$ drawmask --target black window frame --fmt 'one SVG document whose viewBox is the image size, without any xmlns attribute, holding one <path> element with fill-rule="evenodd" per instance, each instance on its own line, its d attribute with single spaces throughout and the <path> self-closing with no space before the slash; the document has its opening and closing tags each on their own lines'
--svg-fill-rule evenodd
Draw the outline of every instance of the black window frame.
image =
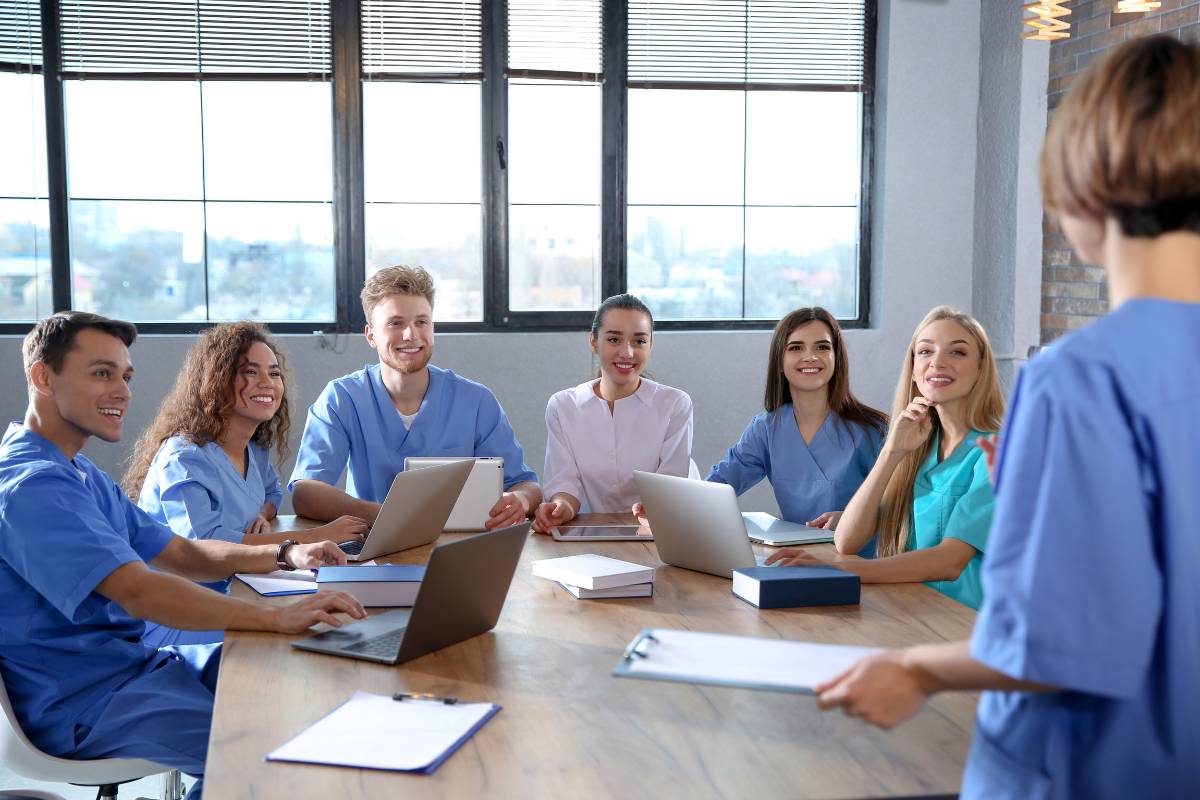
<svg viewBox="0 0 1200 800">
<path fill-rule="evenodd" d="M 359 0 L 331 0 L 334 258 L 335 320 L 326 322 L 266 321 L 275 332 L 285 334 L 361 332 L 366 322 L 357 297 L 366 275 L 363 126 L 362 20 Z M 509 310 L 508 209 L 507 176 L 503 156 L 508 140 L 507 0 L 483 2 L 482 41 L 483 55 L 481 156 L 482 274 L 483 320 L 437 322 L 442 332 L 554 332 L 583 329 L 591 324 L 591 311 L 513 311 Z M 627 277 L 627 157 L 628 153 L 627 0 L 604 0 L 601 158 L 601 296 L 625 292 Z M 54 311 L 70 309 L 71 295 L 66 137 L 62 81 L 79 76 L 62 70 L 59 0 L 41 0 L 42 65 L 3 65 L 6 71 L 42 73 L 45 94 L 52 295 Z M 866 0 L 861 127 L 857 316 L 838 320 L 844 328 L 865 328 L 870 326 L 876 69 L 877 0 Z M 658 330 L 765 330 L 774 327 L 775 319 L 656 320 Z M 216 322 L 137 322 L 140 332 L 151 334 L 193 334 L 214 326 Z M 846 87 L 758 84 L 689 84 L 688 88 L 714 88 L 741 91 L 805 90 L 846 91 Z M 204 74 L 203 81 L 305 80 L 303 76 L 262 73 Z M 87 78 L 199 80 L 201 75 L 122 72 L 110 76 L 89 74 Z M 27 322 L 0 322 L 0 334 L 24 334 L 33 326 Z"/>
</svg>

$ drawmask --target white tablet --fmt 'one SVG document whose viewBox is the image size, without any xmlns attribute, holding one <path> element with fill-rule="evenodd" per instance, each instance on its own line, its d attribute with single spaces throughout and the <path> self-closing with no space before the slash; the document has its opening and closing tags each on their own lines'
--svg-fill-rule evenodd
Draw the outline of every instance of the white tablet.
<svg viewBox="0 0 1200 800">
<path fill-rule="evenodd" d="M 452 510 L 444 528 L 448 531 L 483 531 L 490 511 L 499 499 L 503 489 L 504 461 L 499 457 L 406 457 L 405 462 L 405 471 L 473 459 L 475 464 Z"/>
<path fill-rule="evenodd" d="M 653 541 L 653 537 L 642 528 L 635 524 L 603 525 L 574 525 L 568 524 L 551 529 L 552 538 L 559 541 L 620 541 L 624 540 Z"/>
</svg>

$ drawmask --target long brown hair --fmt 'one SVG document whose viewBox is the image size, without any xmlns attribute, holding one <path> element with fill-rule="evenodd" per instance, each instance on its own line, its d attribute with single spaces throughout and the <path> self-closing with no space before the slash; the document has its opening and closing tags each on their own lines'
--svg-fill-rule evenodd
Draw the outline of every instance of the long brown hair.
<svg viewBox="0 0 1200 800">
<path fill-rule="evenodd" d="M 156 417 L 134 446 L 123 481 L 123 489 L 136 501 L 150 466 L 160 446 L 171 436 L 181 435 L 200 447 L 220 439 L 234 402 L 234 389 L 241 360 L 256 341 L 270 347 L 275 355 L 284 378 L 285 389 L 278 409 L 272 419 L 258 426 L 251 440 L 269 450 L 275 446 L 279 465 L 287 460 L 290 424 L 289 396 L 292 385 L 283 352 L 263 325 L 244 321 L 218 325 L 206 331 L 188 353 L 175 385 L 162 403 Z"/>
<path fill-rule="evenodd" d="M 789 335 L 799 327 L 815 321 L 823 323 L 830 331 L 834 357 L 834 372 L 827 386 L 829 408 L 845 423 L 853 422 L 865 427 L 874 429 L 882 435 L 886 433 L 888 418 L 884 413 L 859 401 L 850 390 L 848 357 L 838 322 L 832 314 L 822 307 L 806 307 L 793 310 L 781 319 L 774 329 L 769 351 L 767 375 L 764 394 L 764 410 L 773 412 L 791 401 L 789 384 L 782 372 L 783 357 Z"/>
<path fill-rule="evenodd" d="M 978 376 L 965 401 L 965 419 L 972 429 L 988 432 L 999 431 L 1004 413 L 1004 398 L 1000 387 L 994 355 L 986 331 L 977 320 L 948 306 L 939 306 L 930 311 L 915 329 L 906 354 L 893 403 L 892 418 L 896 420 L 918 394 L 913 377 L 913 369 L 917 340 L 921 332 L 933 322 L 948 320 L 957 323 L 973 337 L 980 352 L 980 367 Z M 878 528 L 877 556 L 895 555 L 906 550 L 909 533 L 911 510 L 917 473 L 932 449 L 935 432 L 940 432 L 941 424 L 935 413 L 928 441 L 904 457 L 888 482 L 881 499 Z"/>
</svg>

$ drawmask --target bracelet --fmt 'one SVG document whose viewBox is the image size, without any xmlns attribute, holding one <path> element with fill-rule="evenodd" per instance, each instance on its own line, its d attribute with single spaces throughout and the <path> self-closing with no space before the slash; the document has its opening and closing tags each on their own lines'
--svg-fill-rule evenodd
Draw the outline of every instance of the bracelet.
<svg viewBox="0 0 1200 800">
<path fill-rule="evenodd" d="M 276 564 L 279 569 L 287 571 L 294 571 L 295 567 L 290 564 L 286 559 L 287 550 L 292 546 L 299 543 L 295 540 L 288 539 L 279 543 L 276 553 Z"/>
</svg>

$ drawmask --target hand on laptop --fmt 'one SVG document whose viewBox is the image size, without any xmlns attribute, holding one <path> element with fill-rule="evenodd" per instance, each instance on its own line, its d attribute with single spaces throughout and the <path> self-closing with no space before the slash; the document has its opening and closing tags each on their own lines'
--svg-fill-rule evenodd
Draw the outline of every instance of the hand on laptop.
<svg viewBox="0 0 1200 800">
<path fill-rule="evenodd" d="M 367 615 L 359 600 L 343 592 L 320 592 L 315 595 L 276 609 L 275 623 L 273 628 L 276 632 L 294 634 L 305 632 L 315 624 L 324 623 L 336 628 L 344 624 L 335 614 L 344 612 L 355 619 L 363 619 Z"/>
<path fill-rule="evenodd" d="M 487 531 L 510 526 L 518 523 L 527 518 L 529 511 L 525 497 L 519 492 L 504 492 L 496 504 L 489 510 L 489 518 L 484 525 Z"/>
<path fill-rule="evenodd" d="M 790 566 L 809 566 L 828 565 L 828 563 L 797 547 L 780 548 L 769 556 L 763 564 L 767 565 Z"/>
<path fill-rule="evenodd" d="M 827 530 L 835 530 L 836 526 L 840 520 L 843 513 L 842 511 L 829 511 L 821 514 L 816 518 L 805 523 L 809 527 L 821 528 Z"/>
<path fill-rule="evenodd" d="M 364 540 L 369 527 L 367 521 L 359 517 L 344 515 L 324 525 L 306 532 L 311 537 L 309 541 L 315 542 L 328 540 L 337 543 L 349 541 L 360 541 Z"/>
</svg>

